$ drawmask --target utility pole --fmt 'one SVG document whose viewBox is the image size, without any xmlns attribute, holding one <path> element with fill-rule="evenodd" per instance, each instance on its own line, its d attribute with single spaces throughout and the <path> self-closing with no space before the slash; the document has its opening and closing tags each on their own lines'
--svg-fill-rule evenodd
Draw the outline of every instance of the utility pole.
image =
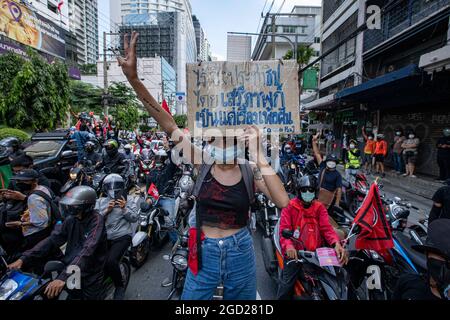
<svg viewBox="0 0 450 320">
<path fill-rule="evenodd" d="M 104 88 L 104 93 L 102 102 L 103 102 L 104 113 L 105 117 L 108 117 L 109 109 L 108 101 L 109 97 L 108 80 L 108 66 L 107 51 L 109 51 L 107 47 L 107 36 L 111 36 L 120 35 L 120 33 L 115 33 L 109 32 L 111 33 L 104 32 L 103 35 L 103 66 Z"/>
<path fill-rule="evenodd" d="M 275 36 L 276 32 L 275 27 L 275 20 L 276 16 L 274 15 L 272 15 L 271 20 L 272 28 L 271 26 L 272 36 L 272 49 L 273 53 L 272 58 L 274 59 L 276 58 L 275 45 Z"/>
</svg>

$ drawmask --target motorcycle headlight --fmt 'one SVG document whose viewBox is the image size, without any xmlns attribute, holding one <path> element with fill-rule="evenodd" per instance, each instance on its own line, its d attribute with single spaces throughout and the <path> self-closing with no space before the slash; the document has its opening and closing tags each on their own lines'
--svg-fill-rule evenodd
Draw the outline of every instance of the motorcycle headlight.
<svg viewBox="0 0 450 320">
<path fill-rule="evenodd" d="M 292 169 L 296 169 L 296 165 L 293 163 L 291 163 L 290 168 Z"/>
<path fill-rule="evenodd" d="M 7 279 L 0 287 L 0 300 L 4 300 L 8 299 L 9 295 L 11 295 L 18 287 L 18 286 L 17 282 L 11 279 Z"/>
<path fill-rule="evenodd" d="M 188 265 L 188 253 L 187 251 L 183 249 L 178 249 L 172 257 L 171 262 L 174 268 L 179 271 L 184 271 L 187 269 Z"/>
</svg>

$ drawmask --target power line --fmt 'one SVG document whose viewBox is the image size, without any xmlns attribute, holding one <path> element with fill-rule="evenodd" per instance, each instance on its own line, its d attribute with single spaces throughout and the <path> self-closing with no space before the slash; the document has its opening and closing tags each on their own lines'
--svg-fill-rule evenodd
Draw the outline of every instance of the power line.
<svg viewBox="0 0 450 320">
<path fill-rule="evenodd" d="M 284 5 L 286 1 L 287 0 L 283 0 L 282 4 L 281 5 L 278 10 L 277 14 L 279 14 L 284 6 Z"/>
<path fill-rule="evenodd" d="M 266 0 L 262 10 L 261 12 L 261 16 L 259 20 L 258 26 L 256 32 L 260 31 L 259 30 L 260 25 L 263 18 L 263 14 L 266 6 L 268 2 L 268 0 Z"/>
</svg>

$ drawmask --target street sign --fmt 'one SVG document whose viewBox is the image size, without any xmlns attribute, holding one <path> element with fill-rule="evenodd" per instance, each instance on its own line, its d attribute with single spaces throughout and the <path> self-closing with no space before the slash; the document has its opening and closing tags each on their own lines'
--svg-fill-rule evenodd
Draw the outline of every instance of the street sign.
<svg viewBox="0 0 450 320">
<path fill-rule="evenodd" d="M 186 100 L 186 93 L 184 92 L 177 92 L 176 95 L 176 100 L 179 102 L 185 102 Z"/>
</svg>

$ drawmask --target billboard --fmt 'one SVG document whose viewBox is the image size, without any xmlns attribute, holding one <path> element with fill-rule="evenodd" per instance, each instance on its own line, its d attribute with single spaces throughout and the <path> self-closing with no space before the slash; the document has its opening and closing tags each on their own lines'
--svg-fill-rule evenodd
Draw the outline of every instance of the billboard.
<svg viewBox="0 0 450 320">
<path fill-rule="evenodd" d="M 48 19 L 45 18 L 24 5 L 12 0 L 0 0 L 0 35 L 3 35 L 18 42 L 32 47 L 43 52 L 65 59 L 65 51 L 64 30 Z"/>
</svg>

